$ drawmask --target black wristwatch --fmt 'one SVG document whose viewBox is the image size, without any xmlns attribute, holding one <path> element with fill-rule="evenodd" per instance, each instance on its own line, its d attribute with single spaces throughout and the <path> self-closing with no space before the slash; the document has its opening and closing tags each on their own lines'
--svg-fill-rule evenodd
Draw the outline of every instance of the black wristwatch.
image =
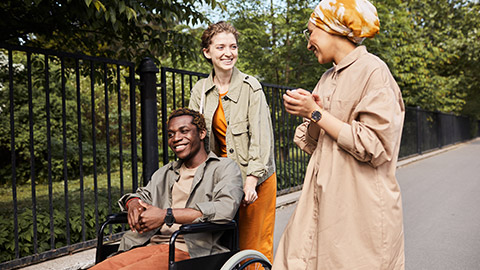
<svg viewBox="0 0 480 270">
<path fill-rule="evenodd" d="M 311 119 L 312 121 L 317 122 L 322 118 L 322 114 L 319 111 L 315 110 L 311 113 Z"/>
<path fill-rule="evenodd" d="M 175 222 L 175 219 L 173 215 L 172 208 L 167 208 L 167 212 L 165 218 L 164 217 L 164 222 L 167 226 L 171 227 Z"/>
</svg>

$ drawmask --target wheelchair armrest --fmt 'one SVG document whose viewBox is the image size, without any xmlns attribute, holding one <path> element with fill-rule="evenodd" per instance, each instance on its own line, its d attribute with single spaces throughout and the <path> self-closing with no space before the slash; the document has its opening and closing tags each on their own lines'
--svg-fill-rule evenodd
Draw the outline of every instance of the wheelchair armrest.
<svg viewBox="0 0 480 270">
<path fill-rule="evenodd" d="M 220 224 L 208 222 L 188 224 L 184 224 L 176 231 L 171 235 L 169 245 L 169 265 L 174 265 L 175 247 L 175 242 L 178 236 L 184 234 L 188 234 L 206 232 L 222 231 L 233 230 L 237 230 L 237 222 L 234 220 L 232 220 L 224 224 Z M 233 245 L 234 247 L 238 248 L 238 237 L 239 236 L 235 235 Z"/>
<path fill-rule="evenodd" d="M 127 212 L 119 212 L 121 213 L 116 213 L 108 215 L 105 222 L 108 224 L 114 224 L 127 223 L 128 221 L 128 217 Z"/>
<path fill-rule="evenodd" d="M 128 221 L 128 217 L 127 212 L 119 212 L 121 213 L 117 213 L 111 214 L 106 217 L 106 221 L 102 224 L 97 234 L 97 241 L 96 258 L 95 263 L 97 263 L 104 259 L 104 254 L 102 254 L 103 241 L 104 235 L 104 230 L 107 225 L 112 224 L 118 224 L 127 223 Z"/>
<path fill-rule="evenodd" d="M 225 230 L 235 229 L 237 225 L 237 221 L 233 220 L 227 223 L 223 224 L 212 223 L 210 222 L 199 223 L 187 224 L 183 224 L 179 229 L 182 235 L 183 234 L 202 232 L 214 231 Z"/>
</svg>

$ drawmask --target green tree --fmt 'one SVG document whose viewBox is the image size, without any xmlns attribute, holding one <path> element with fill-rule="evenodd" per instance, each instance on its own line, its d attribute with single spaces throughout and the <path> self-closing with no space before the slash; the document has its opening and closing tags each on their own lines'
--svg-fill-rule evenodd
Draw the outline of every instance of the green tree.
<svg viewBox="0 0 480 270">
<path fill-rule="evenodd" d="M 297 86 L 312 90 L 318 80 L 327 67 L 319 65 L 316 59 L 306 48 L 307 42 L 303 36 L 302 31 L 306 28 L 308 19 L 313 7 L 311 2 L 300 0 L 289 0 L 284 2 L 251 0 L 243 1 L 238 0 L 224 2 L 231 23 L 238 29 L 241 34 L 239 42 L 239 59 L 238 66 L 243 70 L 258 77 L 261 81 L 281 85 Z"/>
<path fill-rule="evenodd" d="M 458 113 L 464 112 L 474 116 L 480 113 L 479 60 L 478 52 L 479 43 L 479 1 L 450 0 L 432 1 L 410 1 L 388 0 L 386 1 L 371 1 L 376 5 L 380 19 L 381 29 L 379 34 L 372 39 L 367 39 L 364 43 L 369 51 L 377 55 L 387 63 L 401 88 L 407 106 L 419 106 L 427 110 Z M 278 1 L 238 0 L 223 2 L 227 11 L 226 20 L 231 21 L 241 34 L 238 66 L 246 72 L 254 75 L 264 82 L 301 87 L 312 90 L 322 73 L 330 66 L 320 66 L 314 56 L 306 50 L 306 42 L 301 34 L 316 3 L 299 0 Z"/>
<path fill-rule="evenodd" d="M 205 15 L 197 11 L 197 6 L 203 4 L 213 7 L 217 5 L 216 0 L 203 0 L 199 1 L 191 0 L 176 1 L 164 0 L 66 0 L 58 1 L 36 0 L 7 0 L 0 2 L 0 40 L 14 43 L 45 47 L 71 52 L 79 52 L 97 56 L 105 56 L 131 60 L 139 60 L 146 56 L 155 57 L 171 56 L 173 61 L 189 59 L 196 56 L 193 36 L 180 25 L 184 24 L 192 25 L 207 22 Z"/>
<path fill-rule="evenodd" d="M 469 101 L 467 97 L 468 89 L 479 89 L 470 81 L 476 77 L 467 66 L 471 66 L 478 62 L 474 48 L 479 46 L 468 40 L 478 40 L 478 34 L 476 30 L 478 26 L 478 3 L 463 1 L 404 1 L 393 0 L 389 1 L 375 1 L 381 24 L 381 33 L 373 39 L 365 41 L 370 51 L 378 55 L 386 61 L 402 90 L 405 103 L 410 106 L 419 106 L 427 110 L 460 113 Z M 477 13 L 473 12 L 476 6 Z M 477 14 L 476 18 L 472 14 Z M 466 38 L 468 34 L 471 38 Z"/>
</svg>

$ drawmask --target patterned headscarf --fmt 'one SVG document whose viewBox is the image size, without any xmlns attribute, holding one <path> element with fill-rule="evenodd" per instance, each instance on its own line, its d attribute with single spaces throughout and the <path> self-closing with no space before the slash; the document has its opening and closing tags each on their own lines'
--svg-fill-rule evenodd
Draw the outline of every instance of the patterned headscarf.
<svg viewBox="0 0 480 270">
<path fill-rule="evenodd" d="M 322 0 L 314 10 L 311 15 L 310 20 L 313 24 L 329 33 L 339 35 L 345 36 L 356 44 L 360 44 L 366 37 L 370 38 L 379 32 L 379 21 L 376 9 L 368 0 Z"/>
</svg>

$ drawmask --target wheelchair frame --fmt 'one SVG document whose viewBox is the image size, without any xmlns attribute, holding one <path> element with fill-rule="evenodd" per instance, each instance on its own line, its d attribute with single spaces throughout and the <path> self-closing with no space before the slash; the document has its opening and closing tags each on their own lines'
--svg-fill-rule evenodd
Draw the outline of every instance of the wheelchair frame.
<svg viewBox="0 0 480 270">
<path fill-rule="evenodd" d="M 208 265 L 210 269 L 215 270 L 219 269 L 226 270 L 238 269 L 239 270 L 244 269 L 249 265 L 255 263 L 259 263 L 266 269 L 271 269 L 271 264 L 265 256 L 259 252 L 254 250 L 247 250 L 239 251 L 238 228 L 236 220 L 233 220 L 225 224 L 217 224 L 208 222 L 191 224 L 183 224 L 180 228 L 172 234 L 169 244 L 169 259 L 168 266 L 169 270 L 183 270 L 198 269 L 198 265 Z M 222 235 L 223 243 L 229 250 L 228 252 L 193 258 L 181 261 L 175 261 L 175 241 L 179 235 L 204 232 L 213 232 L 217 231 L 232 232 Z M 107 258 L 109 255 L 118 250 L 118 244 L 104 243 L 104 231 L 107 225 L 112 224 L 122 224 L 128 222 L 126 212 L 108 215 L 106 220 L 102 225 L 97 234 L 97 246 L 95 263 L 97 264 Z"/>
</svg>

